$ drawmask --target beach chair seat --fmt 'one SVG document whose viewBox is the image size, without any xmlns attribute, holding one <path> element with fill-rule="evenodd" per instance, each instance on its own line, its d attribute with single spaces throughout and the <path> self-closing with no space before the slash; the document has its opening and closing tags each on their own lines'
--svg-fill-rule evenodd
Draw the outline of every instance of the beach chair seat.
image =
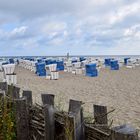
<svg viewBox="0 0 140 140">
<path fill-rule="evenodd" d="M 67 67 L 67 72 L 72 72 L 72 67 Z"/>
<path fill-rule="evenodd" d="M 76 69 L 75 72 L 75 74 L 82 74 L 83 72 L 81 68 L 80 69 Z"/>
<path fill-rule="evenodd" d="M 135 67 L 132 65 L 127 65 L 126 68 L 131 69 Z"/>
<path fill-rule="evenodd" d="M 52 71 L 51 74 L 51 80 L 58 80 L 59 78 L 59 72 L 57 71 Z"/>
<path fill-rule="evenodd" d="M 8 85 L 12 85 L 10 84 L 16 85 L 17 83 L 17 75 L 15 74 L 7 74 L 6 77 L 6 81 Z"/>
</svg>

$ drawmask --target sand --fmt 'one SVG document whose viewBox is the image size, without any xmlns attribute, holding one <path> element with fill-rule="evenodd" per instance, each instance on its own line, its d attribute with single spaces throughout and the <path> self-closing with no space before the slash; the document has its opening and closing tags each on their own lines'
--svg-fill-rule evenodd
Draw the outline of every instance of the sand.
<svg viewBox="0 0 140 140">
<path fill-rule="evenodd" d="M 83 105 L 84 111 L 86 115 L 92 115 L 93 109 L 93 104 L 98 104 L 108 106 L 108 110 L 116 109 L 113 113 L 109 115 L 109 119 L 113 119 L 114 125 L 118 125 L 126 123 L 130 124 L 134 126 L 139 130 L 140 124 L 140 87 L 140 66 L 133 69 L 128 69 L 124 67 L 117 71 L 112 71 L 108 69 L 101 69 L 98 77 L 87 77 L 83 75 L 74 75 L 70 73 L 64 72 L 60 72 L 60 80 L 47 80 L 43 77 L 36 76 L 33 72 L 20 67 L 16 67 L 17 78 L 18 82 L 18 86 L 22 89 L 32 90 L 33 94 L 33 98 L 34 102 L 41 103 L 41 99 L 40 97 L 41 93 L 55 94 L 55 102 L 58 107 L 66 111 L 68 108 L 69 99 L 82 100 L 85 104 Z"/>
</svg>

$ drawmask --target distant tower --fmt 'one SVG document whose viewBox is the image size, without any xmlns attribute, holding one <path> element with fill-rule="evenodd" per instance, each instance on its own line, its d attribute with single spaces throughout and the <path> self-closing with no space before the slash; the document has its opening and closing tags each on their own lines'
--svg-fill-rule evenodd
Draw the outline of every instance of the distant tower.
<svg viewBox="0 0 140 140">
<path fill-rule="evenodd" d="M 67 60 L 69 60 L 69 53 L 67 53 Z"/>
</svg>

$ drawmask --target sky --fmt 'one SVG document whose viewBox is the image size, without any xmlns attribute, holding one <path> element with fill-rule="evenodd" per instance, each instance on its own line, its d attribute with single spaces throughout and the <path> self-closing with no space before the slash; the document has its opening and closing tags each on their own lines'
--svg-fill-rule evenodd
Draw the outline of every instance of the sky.
<svg viewBox="0 0 140 140">
<path fill-rule="evenodd" d="M 9 0 L 0 0 L 0 56 L 4 56 L 39 55 L 66 55 L 68 52 L 72 55 L 140 55 L 140 0 Z"/>
</svg>

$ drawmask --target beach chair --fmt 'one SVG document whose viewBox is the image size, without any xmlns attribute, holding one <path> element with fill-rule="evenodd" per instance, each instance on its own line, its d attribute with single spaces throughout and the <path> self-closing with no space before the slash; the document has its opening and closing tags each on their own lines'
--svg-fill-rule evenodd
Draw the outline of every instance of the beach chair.
<svg viewBox="0 0 140 140">
<path fill-rule="evenodd" d="M 15 69 L 15 64 L 6 64 L 8 65 L 3 65 L 4 72 L 5 76 L 5 79 L 8 85 L 15 84 L 17 84 L 17 75 L 14 73 Z"/>
<path fill-rule="evenodd" d="M 43 62 L 41 63 L 36 63 L 36 74 L 39 76 L 46 76 L 46 74 L 45 63 Z"/>
<path fill-rule="evenodd" d="M 110 64 L 111 70 L 119 70 L 119 65 L 117 60 L 111 60 Z"/>
<path fill-rule="evenodd" d="M 46 79 L 56 80 L 59 79 L 59 72 L 57 70 L 57 64 L 49 64 L 51 65 L 46 65 L 46 71 L 47 75 L 46 73 Z"/>
<path fill-rule="evenodd" d="M 127 62 L 126 68 L 131 69 L 135 67 L 135 60 L 131 59 L 130 58 Z"/>
<path fill-rule="evenodd" d="M 85 67 L 86 71 L 84 72 L 86 72 L 86 76 L 93 77 L 99 76 L 98 75 L 98 71 L 96 67 L 96 64 L 94 63 L 90 63 L 92 64 L 87 64 Z"/>
<path fill-rule="evenodd" d="M 81 62 L 75 62 L 77 63 L 73 63 L 72 66 L 72 73 L 75 74 L 82 74 L 82 71 Z"/>
<path fill-rule="evenodd" d="M 64 63 L 64 67 L 65 71 L 70 72 L 72 72 L 72 62 L 70 61 L 68 61 Z"/>
</svg>

